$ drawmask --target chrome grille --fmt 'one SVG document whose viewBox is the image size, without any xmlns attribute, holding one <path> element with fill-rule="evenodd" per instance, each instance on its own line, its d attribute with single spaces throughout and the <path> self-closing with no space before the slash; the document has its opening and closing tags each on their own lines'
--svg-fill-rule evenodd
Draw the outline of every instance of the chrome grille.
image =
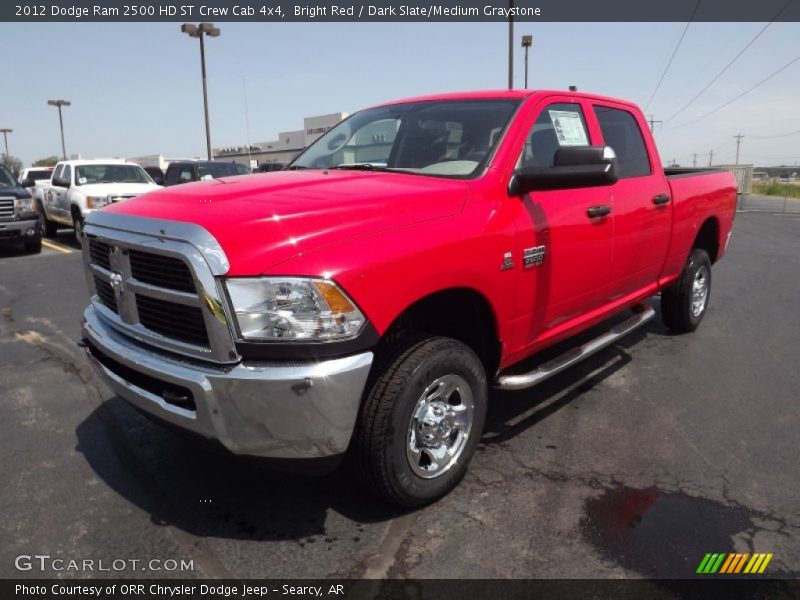
<svg viewBox="0 0 800 600">
<path fill-rule="evenodd" d="M 147 328 L 160 334 L 192 344 L 206 346 L 209 342 L 201 310 L 196 307 L 181 305 L 138 294 L 136 294 L 136 303 L 140 323 Z"/>
<path fill-rule="evenodd" d="M 118 313 L 115 294 L 112 287 L 109 282 L 104 280 L 95 275 L 94 279 L 95 287 L 98 297 L 103 304 L 115 313 Z"/>
<path fill-rule="evenodd" d="M 11 197 L 0 197 L 0 219 L 7 218 L 13 218 L 15 213 L 15 198 Z"/>
<path fill-rule="evenodd" d="M 231 363 L 239 360 L 224 298 L 214 275 L 227 271 L 227 261 L 221 249 L 205 230 L 195 225 L 121 215 L 104 214 L 96 211 L 87 220 L 83 253 L 93 305 L 103 318 L 121 332 L 132 337 L 141 343 L 187 356 L 222 363 Z M 99 221 L 108 222 L 106 228 Z"/>
<path fill-rule="evenodd" d="M 186 292 L 195 292 L 195 285 L 190 271 L 187 265 L 181 260 L 160 255 L 147 253 L 135 250 L 130 250 L 129 255 L 130 264 L 133 277 L 142 282 L 170 289 Z"/>
</svg>

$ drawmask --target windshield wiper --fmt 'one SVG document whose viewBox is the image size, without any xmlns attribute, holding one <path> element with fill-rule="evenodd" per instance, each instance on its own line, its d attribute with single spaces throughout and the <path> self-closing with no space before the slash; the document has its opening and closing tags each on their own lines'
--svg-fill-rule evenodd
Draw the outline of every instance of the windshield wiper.
<svg viewBox="0 0 800 600">
<path fill-rule="evenodd" d="M 309 168 L 309 167 L 298 165 L 293 165 L 288 167 L 284 170 L 304 170 Z"/>
<path fill-rule="evenodd" d="M 345 163 L 335 166 L 329 168 L 331 169 L 354 170 L 383 171 L 384 172 L 388 171 L 393 172 L 396 170 L 387 167 L 379 166 L 374 165 L 370 163 Z"/>
</svg>

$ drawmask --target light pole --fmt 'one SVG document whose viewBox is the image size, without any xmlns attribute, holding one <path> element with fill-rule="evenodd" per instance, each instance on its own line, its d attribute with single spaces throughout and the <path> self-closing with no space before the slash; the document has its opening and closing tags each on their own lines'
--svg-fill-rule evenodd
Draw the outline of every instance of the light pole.
<svg viewBox="0 0 800 600">
<path fill-rule="evenodd" d="M 508 33 L 508 89 L 513 89 L 513 64 L 514 44 L 513 40 L 514 36 L 514 23 L 513 18 L 514 0 L 509 0 L 509 9 L 510 7 L 508 24 L 509 28 Z"/>
<path fill-rule="evenodd" d="M 533 39 L 531 35 L 522 35 L 522 46 L 524 49 L 524 61 L 525 67 L 524 82 L 524 86 L 526 90 L 528 87 L 528 56 L 529 50 L 532 45 Z"/>
<path fill-rule="evenodd" d="M 62 152 L 63 160 L 67 160 L 67 157 L 65 148 L 64 133 L 62 111 L 62 107 L 67 106 L 71 106 L 71 102 L 63 99 L 56 100 L 48 100 L 48 105 L 54 106 L 58 107 L 61 138 Z"/>
<path fill-rule="evenodd" d="M 213 23 L 204 22 L 197 25 L 186 23 L 181 26 L 181 31 L 192 37 L 199 38 L 200 45 L 201 65 L 205 120 L 207 152 L 208 160 L 212 160 L 209 117 L 207 91 L 207 85 L 205 59 L 204 44 L 204 36 L 217 37 L 220 35 L 220 29 L 214 26 Z"/>
<path fill-rule="evenodd" d="M 13 132 L 13 129 L 6 128 L 2 128 L 0 131 L 1 132 L 3 133 L 5 145 L 5 152 L 6 158 L 10 156 L 8 147 L 7 134 Z"/>
</svg>

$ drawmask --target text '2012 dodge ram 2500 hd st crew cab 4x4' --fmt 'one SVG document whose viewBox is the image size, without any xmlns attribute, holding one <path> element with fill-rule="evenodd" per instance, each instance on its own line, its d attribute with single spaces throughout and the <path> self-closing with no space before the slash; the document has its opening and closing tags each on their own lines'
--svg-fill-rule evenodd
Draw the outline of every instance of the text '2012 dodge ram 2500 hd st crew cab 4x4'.
<svg viewBox="0 0 800 600">
<path fill-rule="evenodd" d="M 326 133 L 282 172 L 195 183 L 153 192 L 88 216 L 84 254 L 91 304 L 84 313 L 83 346 L 109 387 L 145 413 L 220 442 L 234 453 L 298 461 L 337 460 L 347 453 L 369 487 L 388 500 L 404 506 L 422 505 L 444 495 L 462 478 L 482 433 L 489 388 L 520 389 L 530 387 L 617 339 L 655 315 L 645 301 L 660 291 L 663 320 L 676 332 L 695 330 L 708 308 L 712 265 L 722 257 L 732 228 L 736 191 L 731 173 L 711 170 L 665 172 L 640 109 L 627 102 L 589 94 L 552 91 L 504 91 L 434 96 L 391 103 L 358 112 Z M 632 315 L 596 338 L 524 373 L 519 361 L 629 309 Z"/>
</svg>

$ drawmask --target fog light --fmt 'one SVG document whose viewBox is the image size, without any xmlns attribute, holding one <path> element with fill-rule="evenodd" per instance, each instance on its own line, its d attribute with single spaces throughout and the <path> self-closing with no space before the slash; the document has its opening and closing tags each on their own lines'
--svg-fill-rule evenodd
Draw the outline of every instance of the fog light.
<svg viewBox="0 0 800 600">
<path fill-rule="evenodd" d="M 33 236 L 36 234 L 36 230 L 33 228 L 28 228 L 25 233 L 26 236 Z"/>
</svg>

